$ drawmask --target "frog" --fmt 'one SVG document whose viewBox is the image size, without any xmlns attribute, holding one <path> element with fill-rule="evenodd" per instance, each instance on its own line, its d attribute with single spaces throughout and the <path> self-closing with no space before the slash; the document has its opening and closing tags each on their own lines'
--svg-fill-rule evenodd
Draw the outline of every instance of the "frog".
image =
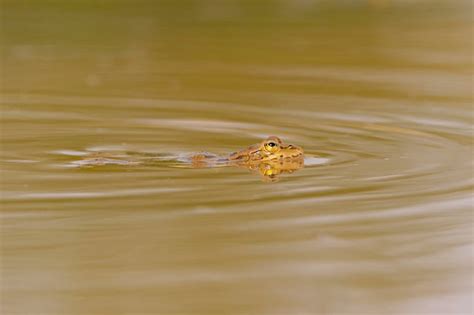
<svg viewBox="0 0 474 315">
<path fill-rule="evenodd" d="M 295 160 L 300 160 L 304 158 L 304 152 L 302 148 L 298 146 L 290 144 L 285 144 L 278 136 L 271 136 L 259 143 L 252 145 L 245 149 L 240 151 L 234 152 L 223 158 L 206 152 L 192 155 L 191 154 L 190 161 L 194 163 L 222 163 L 242 165 L 253 165 L 265 162 L 281 162 Z"/>
<path fill-rule="evenodd" d="M 140 156 L 135 153 L 118 155 L 104 152 L 95 152 L 86 156 L 81 160 L 74 163 L 77 166 L 86 167 L 111 164 L 126 166 L 139 165 L 147 164 L 150 165 L 165 161 L 169 161 L 180 162 L 171 164 L 182 168 L 207 168 L 227 166 L 233 166 L 247 169 L 259 173 L 265 180 L 276 181 L 281 173 L 290 173 L 304 167 L 304 152 L 301 147 L 291 144 L 286 144 L 278 136 L 270 136 L 259 143 L 250 146 L 245 149 L 222 156 L 206 152 L 182 155 L 176 158 L 170 157 L 147 155 Z"/>
</svg>

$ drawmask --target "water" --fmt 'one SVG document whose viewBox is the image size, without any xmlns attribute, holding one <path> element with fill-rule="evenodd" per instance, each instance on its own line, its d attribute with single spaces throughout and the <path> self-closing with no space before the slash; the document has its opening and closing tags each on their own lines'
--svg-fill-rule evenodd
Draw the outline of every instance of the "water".
<svg viewBox="0 0 474 315">
<path fill-rule="evenodd" d="M 250 2 L 245 1 L 117 2 L 6 1 L 2 5 L 2 128 L 0 161 L 2 186 L 1 223 L 1 302 L 3 314 L 387 314 L 470 314 L 472 310 L 472 86 L 471 3 L 460 1 L 384 1 L 330 2 L 296 1 Z M 81 152 L 114 150 L 171 156 L 202 151 L 225 155 L 260 141 L 270 134 L 305 148 L 306 166 L 273 182 L 263 181 L 259 175 L 244 169 L 229 167 L 193 169 L 170 163 L 127 166 L 70 167 Z"/>
</svg>

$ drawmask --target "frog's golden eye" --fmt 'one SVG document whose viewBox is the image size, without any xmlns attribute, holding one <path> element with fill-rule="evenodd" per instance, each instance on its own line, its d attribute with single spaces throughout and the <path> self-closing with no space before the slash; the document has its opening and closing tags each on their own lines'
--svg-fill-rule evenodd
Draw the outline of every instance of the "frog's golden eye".
<svg viewBox="0 0 474 315">
<path fill-rule="evenodd" d="M 279 150 L 279 145 L 275 142 L 272 141 L 265 143 L 264 147 L 266 151 L 273 153 Z"/>
</svg>

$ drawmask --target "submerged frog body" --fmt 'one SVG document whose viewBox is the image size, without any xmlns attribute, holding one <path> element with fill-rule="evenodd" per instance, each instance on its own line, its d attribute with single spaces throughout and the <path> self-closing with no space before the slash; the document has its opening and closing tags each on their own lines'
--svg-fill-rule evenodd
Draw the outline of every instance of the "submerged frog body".
<svg viewBox="0 0 474 315">
<path fill-rule="evenodd" d="M 182 162 L 173 166 L 197 168 L 206 168 L 224 166 L 235 166 L 248 169 L 259 173 L 266 179 L 275 180 L 282 173 L 290 173 L 303 167 L 304 165 L 304 153 L 302 148 L 291 144 L 286 144 L 279 138 L 275 136 L 270 136 L 265 140 L 258 144 L 253 145 L 243 150 L 232 153 L 227 156 L 219 156 L 211 153 L 203 152 L 195 154 L 177 157 L 173 160 Z M 171 157 L 164 158 L 160 156 L 147 156 L 125 155 L 127 156 L 101 153 L 94 153 L 79 161 L 72 163 L 77 166 L 91 166 L 111 164 L 122 165 L 155 164 L 159 162 L 169 161 L 173 161 Z"/>
</svg>

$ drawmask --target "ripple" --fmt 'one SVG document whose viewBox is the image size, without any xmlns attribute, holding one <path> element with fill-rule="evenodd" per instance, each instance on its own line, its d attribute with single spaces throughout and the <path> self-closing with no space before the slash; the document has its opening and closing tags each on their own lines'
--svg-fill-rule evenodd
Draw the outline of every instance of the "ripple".
<svg viewBox="0 0 474 315">
<path fill-rule="evenodd" d="M 321 225 L 345 223 L 356 224 L 367 220 L 394 219 L 402 218 L 405 219 L 423 214 L 436 215 L 449 209 L 465 209 L 472 205 L 474 198 L 463 198 L 455 200 L 450 200 L 427 204 L 389 209 L 379 212 L 370 211 L 366 212 L 360 212 L 353 214 L 344 213 L 337 215 L 318 215 L 307 217 L 303 217 L 291 219 L 286 218 L 282 220 L 255 222 L 244 227 L 241 229 L 262 229 L 279 227 L 283 226 L 287 227 L 295 225 L 297 226 L 308 225 L 312 226 L 317 225 Z M 312 203 L 316 199 L 308 199 L 300 201 L 306 203 Z"/>
<path fill-rule="evenodd" d="M 74 191 L 66 192 L 54 192 L 33 193 L 25 194 L 11 193 L 3 198 L 5 201 L 18 200 L 50 200 L 73 199 L 108 198 L 118 197 L 135 196 L 145 196 L 151 194 L 163 194 L 177 192 L 189 191 L 191 189 L 163 188 L 143 188 L 137 189 L 116 190 L 108 192 L 103 191 L 99 192 L 96 191 L 92 192 L 78 192 Z"/>
</svg>

